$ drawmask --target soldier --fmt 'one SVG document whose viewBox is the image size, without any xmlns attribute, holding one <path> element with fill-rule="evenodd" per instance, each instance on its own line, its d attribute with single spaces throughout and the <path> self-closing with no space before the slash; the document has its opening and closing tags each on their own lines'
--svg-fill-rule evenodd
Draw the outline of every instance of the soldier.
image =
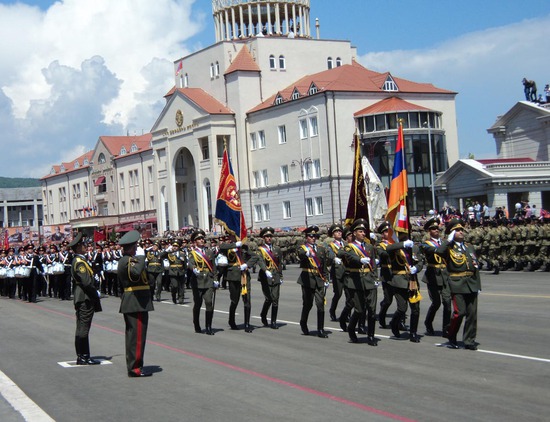
<svg viewBox="0 0 550 422">
<path fill-rule="evenodd" d="M 428 291 L 431 302 L 424 322 L 427 334 L 432 336 L 436 334 L 433 327 L 433 321 L 439 308 L 443 303 L 443 316 L 442 333 L 443 337 L 447 337 L 450 322 L 451 306 L 451 298 L 449 284 L 449 278 L 444 259 L 437 252 L 441 246 L 440 233 L 440 220 L 437 218 L 430 218 L 424 225 L 424 229 L 428 235 L 428 239 L 421 243 L 420 248 L 425 258 L 427 265 L 422 281 L 427 284 Z"/>
<path fill-rule="evenodd" d="M 134 230 L 127 233 L 120 239 L 119 244 L 122 248 L 123 257 L 118 261 L 117 273 L 118 283 L 122 291 L 122 298 L 119 312 L 123 314 L 126 328 L 125 333 L 126 357 L 128 377 L 145 377 L 153 375 L 143 371 L 143 359 L 148 326 L 149 312 L 154 310 L 150 289 L 145 268 L 145 253 L 138 244 L 140 233 Z"/>
<path fill-rule="evenodd" d="M 162 278 L 164 270 L 163 265 L 163 260 L 161 256 L 161 252 L 159 250 L 159 242 L 154 242 L 152 246 L 148 248 L 146 253 L 147 271 L 148 278 L 149 284 L 151 288 L 152 295 L 154 294 L 157 302 L 161 302 L 162 284 Z"/>
<path fill-rule="evenodd" d="M 73 284 L 73 299 L 76 315 L 75 347 L 77 356 L 76 365 L 95 365 L 100 364 L 100 361 L 90 358 L 89 333 L 94 313 L 102 311 L 99 294 L 95 287 L 95 281 L 92 267 L 85 256 L 86 247 L 82 241 L 82 233 L 78 233 L 68 246 L 75 254 L 72 264 L 71 271 L 71 276 Z"/>
<path fill-rule="evenodd" d="M 186 264 L 184 254 L 179 251 L 180 244 L 176 241 L 173 241 L 171 247 L 160 255 L 162 259 L 168 259 L 169 265 L 168 273 L 170 278 L 170 290 L 173 303 L 184 304 L 185 288 L 185 279 L 187 263 Z"/>
<path fill-rule="evenodd" d="M 376 247 L 378 256 L 380 261 L 379 263 L 380 269 L 380 277 L 382 282 L 383 298 L 380 304 L 380 310 L 378 318 L 380 326 L 380 328 L 387 329 L 386 318 L 387 311 L 393 301 L 393 291 L 388 283 L 392 280 L 391 262 L 390 257 L 387 251 L 387 246 L 390 245 L 389 238 L 389 234 L 390 222 L 384 221 L 378 226 L 377 231 L 382 237 L 382 238 Z"/>
<path fill-rule="evenodd" d="M 194 305 L 193 308 L 193 321 L 196 334 L 201 332 L 200 321 L 200 310 L 204 300 L 206 308 L 205 317 L 206 328 L 205 333 L 208 335 L 214 335 L 212 326 L 215 298 L 215 289 L 219 287 L 219 282 L 215 279 L 216 270 L 213 253 L 210 249 L 205 248 L 205 232 L 199 228 L 191 236 L 191 240 L 195 246 L 191 249 L 189 259 L 189 268 L 192 272 L 191 285 L 193 292 Z"/>
<path fill-rule="evenodd" d="M 327 338 L 328 334 L 324 330 L 324 303 L 326 291 L 329 285 L 328 270 L 328 254 L 326 248 L 321 245 L 316 245 L 316 241 L 319 236 L 319 228 L 316 226 L 311 226 L 303 230 L 307 240 L 298 250 L 298 258 L 300 262 L 301 273 L 297 281 L 301 286 L 303 303 L 300 321 L 301 328 L 304 335 L 309 335 L 309 330 L 307 324 L 309 313 L 313 305 L 313 300 L 315 300 L 317 311 L 317 335 L 321 338 Z"/>
<path fill-rule="evenodd" d="M 372 346 L 378 346 L 374 336 L 375 328 L 377 295 L 376 254 L 374 248 L 367 237 L 368 229 L 368 222 L 363 219 L 358 219 L 353 224 L 351 229 L 354 235 L 354 241 L 346 244 L 342 255 L 345 268 L 345 273 L 344 282 L 352 299 L 354 308 L 354 312 L 351 317 L 347 328 L 348 334 L 352 343 L 357 343 L 358 339 L 355 333 L 355 328 L 362 315 L 367 314 L 367 343 Z"/>
<path fill-rule="evenodd" d="M 264 295 L 264 302 L 260 316 L 264 326 L 268 326 L 267 314 L 271 306 L 271 329 L 278 329 L 277 322 L 278 306 L 280 291 L 280 286 L 283 282 L 282 263 L 282 252 L 278 246 L 273 245 L 274 228 L 270 227 L 266 227 L 260 231 L 260 236 L 264 241 L 264 245 L 259 246 L 257 253 L 258 257 L 259 272 L 258 277 L 262 287 L 262 291 Z"/>
<path fill-rule="evenodd" d="M 465 349 L 477 350 L 477 346 L 475 341 L 477 332 L 477 299 L 481 286 L 478 261 L 472 246 L 464 242 L 464 225 L 462 220 L 454 218 L 448 224 L 446 230 L 448 237 L 440 247 L 446 251 L 442 254 L 447 264 L 447 268 L 450 278 L 449 283 L 452 297 L 453 311 L 448 335 L 450 348 L 458 349 L 457 334 L 465 316 L 466 318 L 463 337 Z"/>
<path fill-rule="evenodd" d="M 228 323 L 232 330 L 238 330 L 235 320 L 235 314 L 241 294 L 243 298 L 245 332 L 252 333 L 252 328 L 250 324 L 251 307 L 250 294 L 250 274 L 248 268 L 254 264 L 257 259 L 257 255 L 251 256 L 247 246 L 243 245 L 241 241 L 226 241 L 220 245 L 220 252 L 227 257 L 227 270 L 224 278 L 228 283 L 230 298 L 229 319 Z M 212 251 L 213 255 L 216 252 Z"/>
<path fill-rule="evenodd" d="M 327 248 L 329 255 L 329 259 L 331 263 L 330 274 L 330 280 L 331 280 L 334 293 L 329 311 L 329 315 L 332 321 L 338 321 L 336 314 L 336 308 L 344 290 L 344 278 L 345 268 L 339 255 L 340 251 L 344 249 L 345 243 L 343 239 L 343 227 L 339 224 L 334 224 L 328 229 L 328 234 L 333 240 L 327 244 Z"/>
</svg>

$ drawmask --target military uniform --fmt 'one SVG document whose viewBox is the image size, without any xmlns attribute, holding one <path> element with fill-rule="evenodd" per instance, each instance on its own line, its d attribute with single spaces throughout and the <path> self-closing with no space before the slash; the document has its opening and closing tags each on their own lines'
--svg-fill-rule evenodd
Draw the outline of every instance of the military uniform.
<svg viewBox="0 0 550 422">
<path fill-rule="evenodd" d="M 145 255 L 130 256 L 139 238 L 139 231 L 130 231 L 120 239 L 119 243 L 124 249 L 124 254 L 119 261 L 117 271 L 118 282 L 123 292 L 119 313 L 123 313 L 126 327 L 125 333 L 126 353 L 128 376 L 133 377 L 149 376 L 152 374 L 143 372 L 143 360 L 146 341 L 148 322 L 148 312 L 154 310 L 149 283 L 147 279 L 146 271 Z"/>
<path fill-rule="evenodd" d="M 329 311 L 329 315 L 332 321 L 337 321 L 336 310 L 338 303 L 344 291 L 347 299 L 349 296 L 347 290 L 344 289 L 344 282 L 345 268 L 341 258 L 339 256 L 340 252 L 342 251 L 346 244 L 343 240 L 332 239 L 331 241 L 327 243 L 327 248 L 329 255 L 329 259 L 331 263 L 330 272 L 330 278 L 333 289 L 333 295 Z M 333 224 L 328 231 L 328 236 L 333 236 L 335 232 L 340 231 L 343 235 L 343 229 L 341 225 L 337 224 Z"/>
<path fill-rule="evenodd" d="M 387 248 L 390 243 L 387 239 L 382 239 L 376 244 L 377 253 L 379 260 L 380 274 L 380 278 L 382 282 L 383 298 L 380 304 L 380 309 L 378 319 L 381 328 L 387 328 L 386 321 L 386 317 L 387 311 L 392 303 L 394 295 L 391 287 L 389 284 L 392 278 L 392 272 L 390 256 L 387 251 Z M 382 235 L 388 230 L 390 226 L 389 222 L 385 221 L 378 226 L 377 232 Z"/>
<path fill-rule="evenodd" d="M 187 263 L 185 261 L 185 254 L 179 250 L 179 242 L 174 242 L 171 247 L 177 247 L 177 250 L 167 251 L 161 254 L 161 259 L 168 259 L 169 262 L 168 275 L 170 279 L 170 290 L 173 303 L 184 304 L 185 288 L 185 280 Z"/>
<path fill-rule="evenodd" d="M 304 335 L 309 335 L 309 330 L 307 324 L 309 313 L 313 305 L 314 299 L 317 309 L 317 335 L 322 338 L 327 338 L 328 336 L 324 329 L 324 304 L 326 289 L 329 283 L 328 265 L 329 261 L 327 249 L 321 245 L 316 245 L 312 239 L 318 237 L 319 228 L 316 226 L 310 226 L 304 230 L 306 238 L 311 238 L 298 249 L 298 257 L 300 264 L 301 272 L 297 282 L 301 285 L 303 302 L 300 323 L 301 328 Z"/>
<path fill-rule="evenodd" d="M 264 297 L 264 302 L 260 316 L 264 326 L 268 326 L 267 314 L 271 306 L 271 329 L 278 329 L 277 322 L 278 308 L 280 292 L 280 287 L 283 282 L 282 263 L 282 253 L 280 247 L 265 243 L 267 244 L 259 246 L 257 252 L 259 269 L 258 278 L 261 284 Z M 274 229 L 270 227 L 266 227 L 260 233 L 260 237 L 264 238 L 273 237 Z"/>
<path fill-rule="evenodd" d="M 155 246 L 148 250 L 146 254 L 147 269 L 147 273 L 149 284 L 151 288 L 152 294 L 154 293 L 157 302 L 161 302 L 162 284 L 162 279 L 164 271 L 163 263 L 163 259 L 161 257 L 161 253 L 158 248 L 158 243 L 155 243 Z"/>
</svg>

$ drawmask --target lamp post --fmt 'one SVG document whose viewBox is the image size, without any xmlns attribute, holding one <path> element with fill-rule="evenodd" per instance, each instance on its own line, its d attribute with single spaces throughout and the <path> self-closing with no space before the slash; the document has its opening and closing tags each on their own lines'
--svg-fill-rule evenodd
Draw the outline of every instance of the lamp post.
<svg viewBox="0 0 550 422">
<path fill-rule="evenodd" d="M 432 140 L 431 139 L 431 127 L 429 122 L 429 118 L 428 116 L 428 121 L 423 123 L 426 127 L 427 125 L 428 133 L 429 154 L 430 174 L 430 186 L 432 202 L 432 209 L 435 213 L 436 208 L 435 197 L 434 187 L 433 166 Z"/>
<path fill-rule="evenodd" d="M 305 226 L 308 227 L 307 209 L 306 202 L 305 185 L 305 181 L 304 174 L 305 176 L 304 168 L 306 164 L 312 163 L 312 161 L 310 157 L 305 157 L 307 158 L 302 158 L 298 160 L 295 160 L 297 159 L 291 161 L 291 166 L 294 167 L 297 165 L 301 166 L 300 167 L 301 181 L 303 197 L 304 206 Z"/>
</svg>

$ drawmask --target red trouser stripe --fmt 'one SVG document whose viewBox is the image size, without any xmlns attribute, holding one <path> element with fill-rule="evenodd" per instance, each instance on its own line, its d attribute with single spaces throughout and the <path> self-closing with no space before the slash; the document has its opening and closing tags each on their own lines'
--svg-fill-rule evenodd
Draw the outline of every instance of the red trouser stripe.
<svg viewBox="0 0 550 422">
<path fill-rule="evenodd" d="M 136 349 L 135 353 L 136 359 L 136 363 L 142 361 L 142 352 L 143 330 L 143 313 L 139 312 L 138 314 L 137 312 L 137 323 L 136 344 Z"/>
</svg>

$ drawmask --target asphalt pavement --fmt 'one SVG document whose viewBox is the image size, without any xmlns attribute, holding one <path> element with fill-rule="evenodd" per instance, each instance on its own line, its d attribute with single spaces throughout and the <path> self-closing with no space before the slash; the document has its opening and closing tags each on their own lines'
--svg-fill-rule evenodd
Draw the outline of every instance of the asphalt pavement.
<svg viewBox="0 0 550 422">
<path fill-rule="evenodd" d="M 0 382 L 0 418 L 3 422 L 52 420 L 59 421 L 119 421 L 142 420 L 167 421 L 384 421 L 388 420 L 449 421 L 547 421 L 550 390 L 550 331 L 548 327 L 550 304 L 550 276 L 543 272 L 503 272 L 497 276 L 484 272 L 478 310 L 478 351 L 447 349 L 443 338 L 424 336 L 418 344 L 391 338 L 391 331 L 377 328 L 378 348 L 363 343 L 351 344 L 337 323 L 327 320 L 328 340 L 316 337 L 316 308 L 311 311 L 309 325 L 313 335 L 303 336 L 298 323 L 301 310 L 301 292 L 296 280 L 300 269 L 292 265 L 287 268 L 281 292 L 278 331 L 261 325 L 259 314 L 263 301 L 259 282 L 252 283 L 252 324 L 256 327 L 253 333 L 230 330 L 227 323 L 229 290 L 218 290 L 213 325 L 215 336 L 194 333 L 190 291 L 184 306 L 170 303 L 167 291 L 150 316 L 144 368 L 154 373 L 151 378 L 128 378 L 125 365 L 123 316 L 118 313 L 119 298 L 109 297 L 102 299 L 103 312 L 96 314 L 90 336 L 92 356 L 105 360 L 101 366 L 75 367 L 65 362 L 74 361 L 74 310 L 71 302 L 44 297 L 35 304 L 0 298 L 0 373 L 20 390 L 28 402 L 24 407 L 8 381 Z M 429 304 L 428 294 L 423 284 L 420 329 Z M 238 307 L 237 324 L 244 326 L 242 302 Z M 441 330 L 441 318 L 437 314 L 435 328 Z M 329 291 L 326 298 L 329 304 L 333 293 Z M 204 328 L 204 309 L 200 319 Z"/>
</svg>

